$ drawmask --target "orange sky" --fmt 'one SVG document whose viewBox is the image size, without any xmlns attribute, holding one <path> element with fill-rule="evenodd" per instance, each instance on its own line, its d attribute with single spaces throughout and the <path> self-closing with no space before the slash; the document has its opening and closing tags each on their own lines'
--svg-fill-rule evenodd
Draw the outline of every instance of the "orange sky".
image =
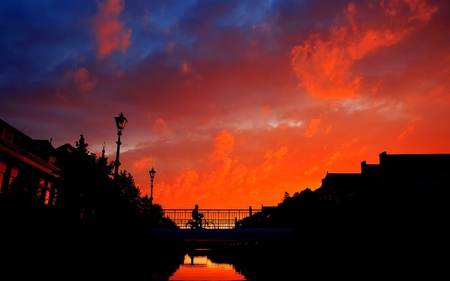
<svg viewBox="0 0 450 281">
<path fill-rule="evenodd" d="M 0 117 L 34 139 L 51 139 L 55 147 L 68 143 L 74 145 L 82 133 L 91 152 L 100 155 L 104 144 L 109 162 L 115 159 L 117 134 L 114 119 L 121 111 L 129 121 L 121 139 L 120 169 L 131 173 L 143 196 L 150 193 L 149 169 L 156 169 L 153 194 L 154 202 L 166 208 L 191 208 L 197 203 L 201 208 L 259 208 L 280 203 L 286 191 L 291 195 L 306 188 L 317 189 L 327 172 L 360 172 L 361 161 L 377 164 L 379 153 L 450 153 L 450 95 L 449 88 L 450 62 L 450 1 L 395 0 L 371 1 L 274 1 L 270 2 L 224 1 L 185 1 L 146 3 L 116 0 L 87 3 L 75 1 L 63 7 L 55 4 L 27 5 L 11 0 L 0 4 L 0 17 L 9 23 L 0 33 L 5 40 L 0 47 Z"/>
</svg>

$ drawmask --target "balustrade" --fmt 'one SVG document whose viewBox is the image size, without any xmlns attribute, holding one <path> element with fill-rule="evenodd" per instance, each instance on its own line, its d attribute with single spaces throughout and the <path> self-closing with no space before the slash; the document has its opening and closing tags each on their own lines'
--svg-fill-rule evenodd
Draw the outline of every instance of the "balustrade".
<svg viewBox="0 0 450 281">
<path fill-rule="evenodd" d="M 247 209 L 201 209 L 200 212 L 204 214 L 204 221 L 209 221 L 214 223 L 216 229 L 231 229 L 235 227 L 235 223 L 243 218 L 248 217 L 254 213 L 262 211 L 259 209 L 253 209 L 250 207 Z M 184 229 L 186 228 L 186 223 L 192 219 L 191 212 L 192 214 L 192 209 L 163 209 L 164 217 L 169 218 L 176 223 L 179 228 Z"/>
</svg>

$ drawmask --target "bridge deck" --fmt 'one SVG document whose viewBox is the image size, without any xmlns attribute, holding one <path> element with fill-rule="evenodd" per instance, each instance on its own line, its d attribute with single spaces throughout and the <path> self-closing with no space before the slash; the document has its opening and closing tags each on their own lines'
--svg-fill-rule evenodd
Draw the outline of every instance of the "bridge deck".
<svg viewBox="0 0 450 281">
<path fill-rule="evenodd" d="M 219 242 L 234 241 L 258 240 L 271 239 L 280 239 L 295 238 L 298 233 L 296 229 L 286 228 L 256 228 L 234 229 L 188 229 L 166 228 L 155 228 L 149 230 L 149 234 L 154 238 L 168 239 L 172 239 L 184 241 L 215 241 Z"/>
</svg>

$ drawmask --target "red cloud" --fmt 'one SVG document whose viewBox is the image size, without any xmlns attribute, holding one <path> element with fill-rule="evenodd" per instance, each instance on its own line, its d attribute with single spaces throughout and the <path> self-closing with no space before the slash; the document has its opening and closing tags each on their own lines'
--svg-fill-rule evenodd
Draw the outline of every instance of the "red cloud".
<svg viewBox="0 0 450 281">
<path fill-rule="evenodd" d="M 99 13 L 93 20 L 93 28 L 98 44 L 98 56 L 101 58 L 110 55 L 113 51 L 118 50 L 125 52 L 130 45 L 131 29 L 126 29 L 124 22 L 119 20 L 119 16 L 124 7 L 124 0 L 106 0 L 102 2 L 98 2 Z"/>
<path fill-rule="evenodd" d="M 335 26 L 330 29 L 328 34 L 316 34 L 311 36 L 300 45 L 294 47 L 291 51 L 291 65 L 301 84 L 311 95 L 320 97 L 324 99 L 341 99 L 354 97 L 360 87 L 361 79 L 359 75 L 352 73 L 352 67 L 356 61 L 360 60 L 369 54 L 382 48 L 397 44 L 405 38 L 406 34 L 414 30 L 416 21 L 427 22 L 432 14 L 436 12 L 437 8 L 426 5 L 423 1 L 391 1 L 383 5 L 384 14 L 374 18 L 378 21 L 386 22 L 386 24 L 368 23 L 363 20 L 357 21 L 358 10 L 354 4 L 349 4 L 344 14 L 347 24 L 343 26 Z M 363 14 L 358 18 L 364 18 Z"/>
<path fill-rule="evenodd" d="M 84 67 L 80 67 L 76 69 L 77 70 L 67 72 L 63 75 L 62 80 L 66 85 L 68 87 L 74 87 L 77 89 L 81 92 L 88 92 L 92 90 L 96 85 L 98 83 L 98 79 L 96 78 L 91 77 L 91 76 L 88 70 Z"/>
</svg>

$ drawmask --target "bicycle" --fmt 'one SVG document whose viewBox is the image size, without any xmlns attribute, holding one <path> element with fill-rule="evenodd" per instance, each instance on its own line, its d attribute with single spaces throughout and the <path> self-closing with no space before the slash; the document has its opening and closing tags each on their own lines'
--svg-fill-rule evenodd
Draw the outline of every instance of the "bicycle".
<svg viewBox="0 0 450 281">
<path fill-rule="evenodd" d="M 202 227 L 200 227 L 200 225 L 197 221 L 193 220 L 188 220 L 188 221 L 185 226 L 188 229 L 198 229 L 202 228 L 207 229 L 215 229 L 215 225 L 214 222 L 210 221 L 206 221 L 204 218 L 202 223 Z"/>
</svg>

